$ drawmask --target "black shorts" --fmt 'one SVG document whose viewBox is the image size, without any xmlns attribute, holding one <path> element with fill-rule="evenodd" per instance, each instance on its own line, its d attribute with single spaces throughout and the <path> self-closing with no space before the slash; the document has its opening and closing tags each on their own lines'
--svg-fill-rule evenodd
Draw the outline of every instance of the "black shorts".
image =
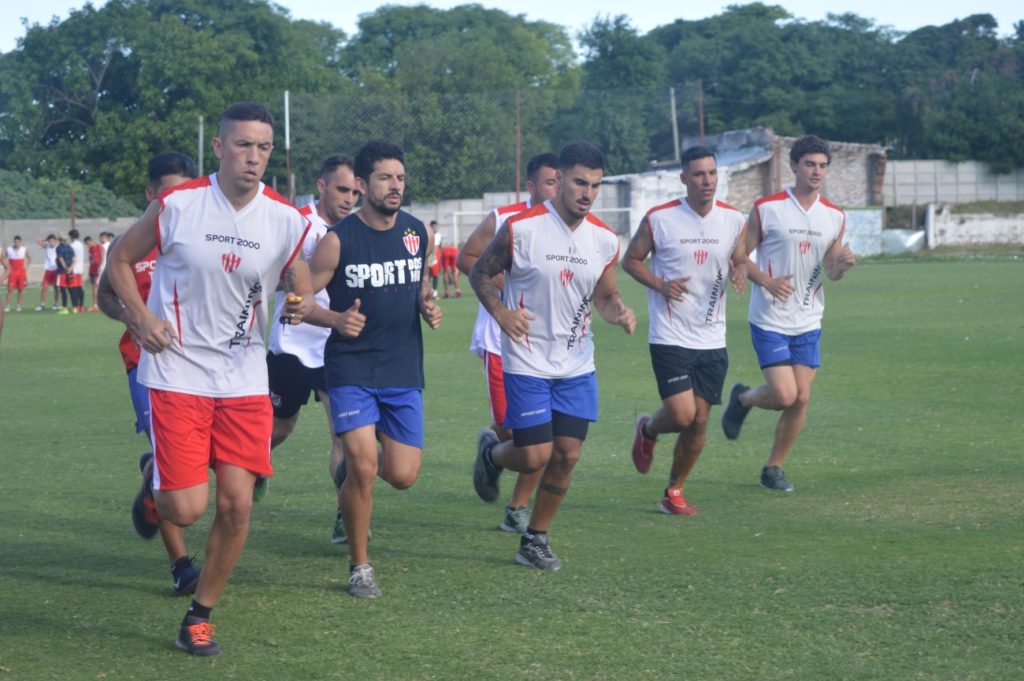
<svg viewBox="0 0 1024 681">
<path fill-rule="evenodd" d="M 728 356 L 725 348 L 705 350 L 696 350 L 668 345 L 651 344 L 650 349 L 652 364 L 661 400 L 690 389 L 710 404 L 721 404 L 721 397 L 728 366 Z"/>
<path fill-rule="evenodd" d="M 310 393 L 314 393 L 314 398 L 319 402 L 319 397 L 315 391 L 326 391 L 325 368 L 321 367 L 314 369 L 305 366 L 293 355 L 267 353 L 267 360 L 270 396 L 273 407 L 274 418 L 287 419 L 295 415 L 309 400 Z"/>
</svg>

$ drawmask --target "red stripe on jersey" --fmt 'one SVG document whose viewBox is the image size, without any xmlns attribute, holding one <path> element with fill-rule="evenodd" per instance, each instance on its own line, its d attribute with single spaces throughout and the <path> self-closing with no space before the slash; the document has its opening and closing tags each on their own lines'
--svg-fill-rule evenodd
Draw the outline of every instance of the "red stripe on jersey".
<svg viewBox="0 0 1024 681">
<path fill-rule="evenodd" d="M 532 206 L 528 200 L 526 201 L 522 201 L 504 206 L 494 209 L 497 216 L 500 217 L 504 215 L 518 213 L 528 209 Z"/>
<path fill-rule="evenodd" d="M 307 237 L 312 225 L 308 218 L 303 216 L 306 222 L 306 226 L 302 234 L 281 272 L 278 278 L 283 278 L 285 273 L 290 267 L 296 257 L 300 252 L 306 237 Z"/>
<path fill-rule="evenodd" d="M 728 210 L 732 210 L 742 214 L 742 211 L 720 200 L 716 200 L 715 205 L 720 208 Z"/>
<path fill-rule="evenodd" d="M 678 198 L 665 203 L 656 206 L 648 210 L 644 217 L 649 217 L 654 213 L 663 210 L 674 208 L 679 206 L 682 204 L 682 200 Z"/>
<path fill-rule="evenodd" d="M 760 198 L 755 203 L 755 207 L 758 207 L 763 204 L 767 202 L 776 201 L 783 201 L 789 198 L 789 193 L 786 191 L 781 191 L 781 192 Z"/>
<path fill-rule="evenodd" d="M 180 303 L 175 280 L 173 287 L 173 301 L 176 319 L 179 344 L 179 347 L 184 351 L 182 332 Z"/>
<path fill-rule="evenodd" d="M 212 182 L 208 176 L 201 177 L 192 179 L 184 183 L 166 189 L 157 196 L 157 200 L 161 201 L 161 207 L 163 207 L 165 198 L 172 192 L 187 190 L 211 186 Z"/>
<path fill-rule="evenodd" d="M 264 185 L 263 194 L 267 197 L 275 201 L 291 207 L 295 208 L 294 204 L 269 186 Z M 297 207 L 296 210 L 300 210 Z"/>
</svg>

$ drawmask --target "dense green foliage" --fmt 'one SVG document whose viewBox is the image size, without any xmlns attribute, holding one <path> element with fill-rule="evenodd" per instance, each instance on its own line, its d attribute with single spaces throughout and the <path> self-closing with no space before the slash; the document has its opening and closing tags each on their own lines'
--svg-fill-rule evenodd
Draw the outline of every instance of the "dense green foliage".
<svg viewBox="0 0 1024 681">
<path fill-rule="evenodd" d="M 786 465 L 795 493 L 773 493 L 756 486 L 776 422 L 775 413 L 752 412 L 736 442 L 723 439 L 715 406 L 706 447 L 687 484 L 687 499 L 702 511 L 693 518 L 663 516 L 656 509 L 669 467 L 672 437 L 659 442 L 650 474 L 636 474 L 628 452 L 635 412 L 654 408 L 658 399 L 647 348 L 645 295 L 621 273 L 623 294 L 642 319 L 635 336 L 595 321 L 601 414 L 592 426 L 569 493 L 551 529 L 552 545 L 566 566 L 552 575 L 514 565 L 516 538 L 499 531 L 500 504 L 484 505 L 473 492 L 470 475 L 475 432 L 490 419 L 480 361 L 466 349 L 477 307 L 473 296 L 441 301 L 446 315 L 438 332 L 425 331 L 426 445 L 419 481 L 404 493 L 376 483 L 371 553 L 384 596 L 370 603 L 345 594 L 346 549 L 329 543 L 335 504 L 327 470 L 329 443 L 323 407 L 310 401 L 289 440 L 275 450 L 271 494 L 255 507 L 249 542 L 212 617 L 224 652 L 218 659 L 189 659 L 172 642 L 188 600 L 174 598 L 161 540 L 143 541 L 133 533 L 128 510 L 140 480 L 136 460 L 148 443 L 137 433 L 116 344 L 123 327 L 97 314 L 8 313 L 2 341 L 0 388 L 5 395 L 0 486 L 0 613 L 0 678 L 14 681 L 176 679 L 423 681 L 561 680 L 614 681 L 1015 681 L 1024 677 L 1021 517 L 1024 474 L 1020 349 L 1024 339 L 1024 308 L 1018 303 L 1024 265 L 1006 256 L 955 262 L 860 263 L 842 282 L 829 282 L 822 357 L 806 426 Z M 759 377 L 746 322 L 746 298 L 729 295 L 729 383 Z M 190 549 L 201 554 L 213 509 L 186 534 Z"/>
<path fill-rule="evenodd" d="M 990 14 L 974 14 L 941 26 L 925 26 L 905 35 L 851 13 L 813 22 L 794 19 L 782 7 L 757 3 L 733 6 L 719 15 L 696 21 L 676 20 L 642 35 L 622 16 L 597 18 L 578 35 L 583 54 L 577 57 L 565 27 L 471 4 L 446 10 L 388 5 L 362 17 L 352 37 L 327 24 L 292 20 L 286 10 L 265 0 L 111 0 L 98 9 L 88 4 L 60 22 L 30 26 L 16 50 L 0 55 L 0 167 L 34 176 L 100 182 L 122 196 L 136 196 L 146 157 L 166 149 L 196 150 L 198 117 L 205 116 L 204 149 L 215 132 L 216 118 L 228 102 L 246 98 L 267 102 L 280 117 L 285 89 L 304 104 L 291 110 L 299 192 L 311 190 L 311 171 L 326 150 L 350 152 L 370 135 L 398 138 L 417 164 L 417 198 L 450 198 L 510 187 L 514 173 L 516 91 L 523 111 L 522 147 L 527 155 L 585 136 L 607 151 L 610 173 L 635 172 L 653 160 L 675 156 L 667 92 L 675 87 L 679 101 L 677 120 L 684 134 L 697 132 L 699 92 L 703 94 L 705 130 L 715 132 L 758 125 L 789 135 L 813 132 L 831 139 L 888 144 L 896 157 L 986 160 L 998 172 L 1024 165 L 1024 21 L 1006 38 Z M 285 181 L 286 155 L 277 152 L 267 176 Z M 279 124 L 277 146 L 283 148 L 283 127 Z"/>
<path fill-rule="evenodd" d="M 79 181 L 52 179 L 44 177 L 37 178 L 21 173 L 0 169 L 0 219 L 12 220 L 21 219 L 41 219 L 70 215 L 71 192 L 74 192 L 76 216 L 80 218 L 114 218 L 132 215 L 138 210 L 132 203 L 117 196 L 104 186 L 96 182 L 86 183 Z"/>
</svg>

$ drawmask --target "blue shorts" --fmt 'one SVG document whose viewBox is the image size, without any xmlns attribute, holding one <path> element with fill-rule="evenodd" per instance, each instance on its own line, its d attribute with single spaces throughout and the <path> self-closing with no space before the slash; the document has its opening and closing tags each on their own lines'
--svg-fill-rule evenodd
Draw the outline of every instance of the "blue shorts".
<svg viewBox="0 0 1024 681">
<path fill-rule="evenodd" d="M 557 412 L 591 422 L 597 421 L 598 403 L 596 376 L 594 372 L 572 378 L 546 379 L 505 372 L 504 377 L 507 406 L 504 427 L 511 429 L 525 429 L 552 421 L 552 412 Z"/>
<path fill-rule="evenodd" d="M 752 340 L 761 370 L 773 366 L 800 365 L 816 368 L 820 367 L 820 343 L 821 329 L 817 329 L 797 335 L 787 335 L 765 330 L 750 323 Z"/>
<path fill-rule="evenodd" d="M 138 367 L 136 366 L 127 373 L 131 401 L 136 414 L 136 432 L 139 433 L 149 429 L 151 412 L 149 393 L 149 388 L 138 383 L 137 378 Z"/>
<path fill-rule="evenodd" d="M 370 424 L 376 424 L 378 431 L 401 443 L 422 449 L 424 442 L 424 427 L 422 393 L 421 388 L 377 388 L 349 385 L 328 388 L 332 412 L 333 431 L 339 435 Z"/>
</svg>

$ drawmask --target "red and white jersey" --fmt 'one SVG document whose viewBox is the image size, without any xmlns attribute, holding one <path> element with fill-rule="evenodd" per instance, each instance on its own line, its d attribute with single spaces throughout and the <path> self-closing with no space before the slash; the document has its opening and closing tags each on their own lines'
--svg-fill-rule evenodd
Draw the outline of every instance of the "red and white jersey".
<svg viewBox="0 0 1024 681">
<path fill-rule="evenodd" d="M 134 264 L 132 268 L 136 284 L 143 301 L 148 301 L 158 252 L 155 248 L 145 258 Z M 126 373 L 139 365 L 141 350 L 134 342 L 129 332 L 125 331 L 120 340 L 118 347 L 125 365 Z"/>
<path fill-rule="evenodd" d="M 591 318 L 591 298 L 600 276 L 617 262 L 619 242 L 613 231 L 596 217 L 589 215 L 572 231 L 548 201 L 507 219 L 510 240 L 512 265 L 505 277 L 504 302 L 510 309 L 523 308 L 536 318 L 530 322 L 529 331 L 518 344 L 502 334 L 502 358 L 505 372 L 544 378 L 567 378 L 586 374 L 594 370 Z"/>
<path fill-rule="evenodd" d="M 18 247 L 8 246 L 6 249 L 6 254 L 7 258 L 10 263 L 11 271 L 15 271 L 24 270 L 26 267 L 26 255 L 27 251 L 25 246 Z"/>
<path fill-rule="evenodd" d="M 45 254 L 44 271 L 57 271 L 57 263 L 56 246 L 50 246 L 47 240 L 45 247 Z"/>
<path fill-rule="evenodd" d="M 482 359 L 486 353 L 501 355 L 501 330 L 497 323 L 481 303 L 478 307 L 478 312 L 471 338 L 470 351 Z M 490 212 L 494 217 L 494 223 L 496 232 L 507 218 L 531 208 L 531 200 L 527 200 L 495 208 Z"/>
<path fill-rule="evenodd" d="M 297 325 L 272 323 L 268 346 L 273 354 L 291 354 L 298 358 L 303 365 L 312 368 L 324 367 L 324 347 L 332 329 L 302 323 Z M 315 202 L 301 208 L 300 213 L 310 220 L 311 226 L 303 242 L 301 256 L 306 262 L 310 261 L 319 241 L 327 232 L 330 226 L 318 215 Z M 321 308 L 330 309 L 330 299 L 325 288 L 315 294 L 315 301 Z M 285 292 L 277 291 L 275 310 L 281 310 L 284 305 Z"/>
<path fill-rule="evenodd" d="M 70 245 L 74 252 L 75 261 L 72 267 L 72 274 L 80 275 L 84 273 L 85 251 L 83 242 L 77 239 L 70 242 Z"/>
<path fill-rule="evenodd" d="M 172 346 L 157 354 L 143 352 L 139 366 L 139 382 L 151 388 L 211 397 L 232 397 L 267 394 L 268 384 L 264 336 L 267 323 L 267 295 L 276 288 L 282 275 L 299 252 L 310 222 L 279 194 L 261 183 L 253 200 L 237 211 L 221 191 L 215 174 L 177 186 L 160 196 L 161 210 L 157 219 L 157 245 L 159 252 L 147 306 L 157 317 L 169 321 L 175 329 Z"/>
<path fill-rule="evenodd" d="M 723 202 L 716 201 L 706 216 L 702 217 L 694 211 L 683 197 L 651 209 L 645 216 L 653 244 L 650 269 L 655 276 L 668 280 L 690 277 L 686 284 L 688 290 L 681 301 L 670 300 L 657 291 L 647 289 L 649 320 L 649 343 L 677 346 L 691 349 L 718 349 L 726 346 L 726 300 L 731 255 L 734 251 L 745 221 L 743 213 Z"/>
<path fill-rule="evenodd" d="M 102 261 L 99 270 L 99 276 L 101 276 L 105 269 L 107 262 L 107 256 L 109 251 L 110 241 L 100 243 L 101 248 L 102 246 L 103 252 Z"/>
<path fill-rule="evenodd" d="M 795 291 L 785 302 L 777 300 L 764 288 L 757 286 L 752 287 L 748 321 L 761 328 L 787 335 L 796 335 L 820 328 L 825 302 L 823 286 L 824 278 L 824 266 L 822 262 L 828 250 L 841 235 L 845 225 L 845 214 L 840 208 L 819 197 L 809 210 L 804 210 L 790 190 L 759 199 L 754 205 L 761 222 L 761 240 L 757 247 L 757 264 L 761 271 L 771 277 L 794 275 L 790 282 Z"/>
</svg>

